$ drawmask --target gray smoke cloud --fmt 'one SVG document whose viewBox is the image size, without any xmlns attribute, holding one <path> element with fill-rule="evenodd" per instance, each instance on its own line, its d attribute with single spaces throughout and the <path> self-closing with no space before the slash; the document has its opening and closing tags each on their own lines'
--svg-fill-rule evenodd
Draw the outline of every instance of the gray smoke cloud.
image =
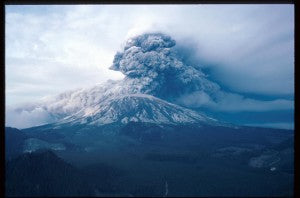
<svg viewBox="0 0 300 198">
<path fill-rule="evenodd" d="M 124 81 L 132 81 L 133 86 L 141 86 L 139 90 L 144 93 L 150 94 L 164 99 L 173 100 L 181 95 L 195 91 L 202 90 L 206 92 L 213 93 L 221 88 L 215 83 L 205 78 L 205 74 L 197 67 L 187 64 L 183 60 L 180 55 L 180 51 L 173 47 L 177 44 L 170 36 L 160 33 L 147 33 L 142 35 L 129 39 L 126 44 L 123 51 L 116 54 L 114 58 L 113 65 L 109 68 L 116 71 L 121 71 L 126 76 Z"/>
<path fill-rule="evenodd" d="M 195 64 L 198 62 L 189 59 L 195 58 L 192 52 L 193 46 L 189 41 L 186 45 L 176 46 L 176 42 L 168 35 L 161 33 L 146 33 L 132 38 L 127 41 L 122 52 L 118 52 L 114 58 L 113 65 L 109 68 L 116 71 L 121 71 L 125 76 L 123 83 L 133 87 L 135 91 L 153 95 L 181 105 L 187 107 L 196 109 L 203 107 L 209 108 L 218 111 L 261 111 L 293 109 L 293 101 L 281 99 L 266 101 L 262 101 L 246 97 L 239 94 L 224 91 L 217 83 L 207 79 L 207 75 L 200 70 L 203 66 Z"/>
</svg>

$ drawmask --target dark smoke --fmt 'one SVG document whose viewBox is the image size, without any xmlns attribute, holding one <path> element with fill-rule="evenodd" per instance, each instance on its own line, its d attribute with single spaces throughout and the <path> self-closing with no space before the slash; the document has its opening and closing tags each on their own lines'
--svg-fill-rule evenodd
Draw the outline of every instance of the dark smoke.
<svg viewBox="0 0 300 198">
<path fill-rule="evenodd" d="M 181 95 L 200 90 L 206 92 L 213 93 L 220 89 L 217 84 L 206 79 L 205 74 L 201 71 L 199 67 L 187 64 L 175 47 L 176 43 L 170 36 L 160 33 L 147 33 L 128 40 L 123 51 L 116 54 L 114 58 L 113 64 L 110 69 L 122 72 L 126 77 L 124 81 L 128 80 L 132 82 L 132 86 L 140 86 L 139 90 L 144 93 L 150 94 L 164 99 L 173 100 Z"/>
</svg>

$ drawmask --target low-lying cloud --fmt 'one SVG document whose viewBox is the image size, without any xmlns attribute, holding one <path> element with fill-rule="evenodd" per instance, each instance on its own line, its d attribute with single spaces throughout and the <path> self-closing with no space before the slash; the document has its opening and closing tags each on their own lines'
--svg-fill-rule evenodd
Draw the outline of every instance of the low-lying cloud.
<svg viewBox="0 0 300 198">
<path fill-rule="evenodd" d="M 18 109 L 20 110 L 10 107 L 6 107 L 5 118 L 5 125 L 22 129 L 22 128 L 26 128 L 46 124 L 53 121 L 53 117 L 49 114 L 49 112 L 42 108 L 38 107 L 36 107 L 30 110 L 22 109 Z"/>
<path fill-rule="evenodd" d="M 209 95 L 202 91 L 198 91 L 185 95 L 181 96 L 177 101 L 181 105 L 192 108 L 207 108 L 211 109 L 215 111 L 230 112 L 240 112 L 244 111 L 255 112 L 281 110 L 289 110 L 294 109 L 294 101 L 283 99 L 279 99 L 266 101 L 249 98 L 243 96 L 238 94 L 225 92 L 220 91 L 217 95 L 217 97 L 214 101 Z"/>
<path fill-rule="evenodd" d="M 254 126 L 258 127 L 256 126 L 267 128 L 272 128 L 287 129 L 294 130 L 294 123 L 288 123 L 280 122 L 278 123 L 259 123 L 247 124 L 247 126 Z"/>
</svg>

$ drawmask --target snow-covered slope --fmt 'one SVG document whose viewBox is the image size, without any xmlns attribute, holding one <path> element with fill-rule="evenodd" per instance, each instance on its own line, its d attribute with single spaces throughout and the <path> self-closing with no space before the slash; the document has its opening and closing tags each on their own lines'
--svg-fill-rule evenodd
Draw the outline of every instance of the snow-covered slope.
<svg viewBox="0 0 300 198">
<path fill-rule="evenodd" d="M 118 122 L 125 124 L 131 121 L 138 122 L 144 122 L 162 124 L 171 124 L 194 123 L 199 123 L 212 124 L 216 125 L 219 123 L 213 119 L 199 113 L 193 111 L 165 101 L 150 95 L 142 94 L 130 94 L 128 95 L 122 95 L 104 100 L 104 101 L 80 110 L 76 113 L 66 117 L 57 123 L 58 125 L 63 123 L 76 124 L 84 124 L 96 126 Z"/>
</svg>

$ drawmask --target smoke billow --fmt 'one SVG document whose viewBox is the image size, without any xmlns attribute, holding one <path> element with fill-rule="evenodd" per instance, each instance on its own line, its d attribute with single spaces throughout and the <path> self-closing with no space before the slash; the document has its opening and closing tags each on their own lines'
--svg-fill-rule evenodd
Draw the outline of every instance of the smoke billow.
<svg viewBox="0 0 300 198">
<path fill-rule="evenodd" d="M 206 75 L 201 70 L 201 66 L 194 64 L 198 61 L 191 61 L 187 58 L 194 56 L 190 54 L 194 46 L 191 42 L 186 42 L 186 46 L 182 47 L 175 47 L 176 43 L 170 36 L 160 33 L 148 33 L 134 37 L 128 40 L 122 52 L 118 52 L 114 58 L 113 64 L 109 69 L 120 71 L 126 76 L 122 83 L 131 86 L 131 90 L 148 94 L 179 104 L 186 107 L 193 108 L 205 107 L 216 110 L 225 111 L 256 111 L 271 110 L 275 108 L 280 109 L 292 109 L 292 101 L 286 100 L 263 101 L 247 98 L 238 94 L 223 91 L 217 83 L 207 79 Z"/>
<path fill-rule="evenodd" d="M 114 58 L 113 64 L 110 69 L 123 72 L 122 73 L 126 76 L 124 80 L 131 81 L 133 86 L 139 86 L 141 92 L 153 95 L 164 99 L 173 100 L 177 97 L 183 94 L 198 90 L 202 90 L 206 92 L 213 92 L 219 89 L 219 87 L 216 83 L 212 82 L 205 78 L 205 74 L 197 67 L 186 64 L 181 57 L 179 52 L 173 47 L 177 44 L 170 36 L 160 33 L 148 33 L 129 39 L 126 44 L 123 51 L 116 54 Z"/>
</svg>

